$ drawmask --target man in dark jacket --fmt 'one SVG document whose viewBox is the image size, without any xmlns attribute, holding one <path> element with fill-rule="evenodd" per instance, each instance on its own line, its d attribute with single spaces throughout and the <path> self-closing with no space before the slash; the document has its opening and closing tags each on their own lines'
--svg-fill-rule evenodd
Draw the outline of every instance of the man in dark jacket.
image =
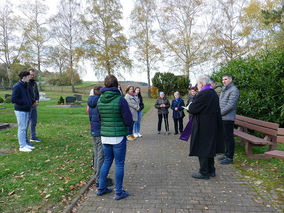
<svg viewBox="0 0 284 213">
<path fill-rule="evenodd" d="M 30 78 L 30 74 L 28 71 L 24 70 L 19 73 L 19 75 L 20 79 L 18 83 L 17 82 L 13 88 L 11 100 L 14 105 L 14 109 L 18 124 L 18 139 L 20 147 L 19 150 L 21 152 L 31 152 L 34 147 L 28 145 L 26 140 L 28 123 L 30 114 L 30 111 L 32 107 L 32 103 L 29 92 L 28 91 L 28 83 Z"/>
<path fill-rule="evenodd" d="M 170 103 L 168 99 L 165 97 L 165 93 L 162 91 L 160 91 L 159 96 L 156 101 L 155 106 L 156 109 L 158 109 L 158 134 L 160 134 L 161 129 L 162 119 L 164 118 L 166 133 L 167 134 L 169 135 L 170 134 L 169 130 L 168 115 L 169 113 L 168 108 L 170 107 Z"/>
<path fill-rule="evenodd" d="M 31 68 L 27 70 L 30 72 L 30 80 L 28 84 L 28 87 L 29 91 L 32 101 L 32 107 L 30 115 L 29 124 L 30 122 L 30 132 L 31 136 L 30 141 L 33 142 L 41 142 L 41 141 L 36 135 L 37 114 L 37 107 L 39 103 L 39 93 L 36 81 L 35 80 L 35 70 Z M 31 145 L 33 145 L 29 143 L 29 142 L 27 142 Z M 28 141 L 28 139 L 26 140 Z"/>
<path fill-rule="evenodd" d="M 192 127 L 191 139 L 190 148 L 190 156 L 195 156 L 199 157 L 200 168 L 199 173 L 192 174 L 192 178 L 203 179 L 209 179 L 209 177 L 215 177 L 214 156 L 218 153 L 223 153 L 224 149 L 221 114 L 219 104 L 219 99 L 217 94 L 211 86 L 210 88 L 209 79 L 207 76 L 200 76 L 198 79 L 198 86 L 199 92 L 193 101 L 189 106 L 189 112 L 193 114 Z"/>
<path fill-rule="evenodd" d="M 92 95 L 89 96 L 88 101 L 88 110 L 90 125 L 91 135 L 93 138 L 94 147 L 93 164 L 94 172 L 95 170 L 96 187 L 99 187 L 99 177 L 101 168 L 104 161 L 104 155 L 100 132 L 101 128 L 101 123 L 99 115 L 98 110 L 97 104 L 101 94 L 100 89 L 103 87 L 99 85 L 95 85 L 92 91 L 93 91 Z M 108 178 L 107 179 L 107 186 L 112 186 L 112 179 Z"/>
</svg>

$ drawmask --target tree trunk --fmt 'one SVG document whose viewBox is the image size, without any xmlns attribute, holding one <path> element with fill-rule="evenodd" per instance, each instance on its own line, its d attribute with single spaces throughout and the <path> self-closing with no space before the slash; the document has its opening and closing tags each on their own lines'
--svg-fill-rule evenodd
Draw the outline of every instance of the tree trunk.
<svg viewBox="0 0 284 213">
<path fill-rule="evenodd" d="M 38 46 L 38 73 L 39 83 L 38 81 L 39 85 L 39 91 L 42 91 L 41 74 L 41 65 L 40 54 L 40 50 Z"/>
<path fill-rule="evenodd" d="M 10 66 L 6 64 L 6 68 L 8 76 L 9 82 L 9 88 L 12 89 L 13 87 L 12 75 L 11 71 Z"/>
</svg>

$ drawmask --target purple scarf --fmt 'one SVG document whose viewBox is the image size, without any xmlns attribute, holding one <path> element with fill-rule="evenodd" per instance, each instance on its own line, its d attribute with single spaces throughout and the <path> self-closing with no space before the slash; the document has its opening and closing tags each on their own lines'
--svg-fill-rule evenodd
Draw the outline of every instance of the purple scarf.
<svg viewBox="0 0 284 213">
<path fill-rule="evenodd" d="M 192 130 L 192 124 L 193 116 L 191 116 L 188 123 L 185 128 L 180 137 L 180 140 L 188 141 L 189 138 L 191 134 Z M 200 91 L 211 89 L 215 89 L 213 88 L 212 88 L 210 84 L 207 84 L 207 85 L 203 87 Z"/>
</svg>

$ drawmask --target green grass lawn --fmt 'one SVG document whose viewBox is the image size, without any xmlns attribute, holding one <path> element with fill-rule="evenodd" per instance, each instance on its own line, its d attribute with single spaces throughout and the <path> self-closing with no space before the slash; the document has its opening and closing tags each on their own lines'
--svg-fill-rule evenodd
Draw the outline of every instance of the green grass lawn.
<svg viewBox="0 0 284 213">
<path fill-rule="evenodd" d="M 40 143 L 34 143 L 36 149 L 29 153 L 22 153 L 18 151 L 17 128 L 0 131 L 0 150 L 8 150 L 13 153 L 0 156 L 0 212 L 46 212 L 50 210 L 57 212 L 61 212 L 64 207 L 77 195 L 79 191 L 88 181 L 93 173 L 92 164 L 93 144 L 89 129 L 89 122 L 85 103 L 82 108 L 55 108 L 46 106 L 56 104 L 60 96 L 68 96 L 73 94 L 67 93 L 63 94 L 47 92 L 47 97 L 53 99 L 50 101 L 41 101 L 38 110 L 38 116 L 37 135 L 43 141 Z M 12 104 L 5 104 L 0 106 L 7 108 L 0 110 L 0 122 L 16 123 L 16 117 L 15 117 Z M 144 114 L 150 108 L 149 104 L 153 105 L 151 99 L 145 99 L 145 107 Z M 0 97 L 2 97 L 11 91 L 0 91 Z M 83 100 L 87 100 L 88 96 L 83 96 Z"/>
</svg>

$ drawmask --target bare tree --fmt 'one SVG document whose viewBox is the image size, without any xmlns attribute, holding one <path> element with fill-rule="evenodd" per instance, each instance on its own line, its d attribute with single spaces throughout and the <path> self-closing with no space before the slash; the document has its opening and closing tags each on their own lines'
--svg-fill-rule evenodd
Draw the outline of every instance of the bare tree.
<svg viewBox="0 0 284 213">
<path fill-rule="evenodd" d="M 122 32 L 123 29 L 119 21 L 122 19 L 122 8 L 119 0 L 91 0 L 88 4 L 85 14 L 89 14 L 82 17 L 82 22 L 84 26 L 86 33 L 86 38 L 84 44 L 84 48 L 85 54 L 87 58 L 91 59 L 95 67 L 104 73 L 110 74 L 115 72 L 118 76 L 121 68 L 131 68 L 131 62 L 128 56 L 128 47 L 126 38 Z"/>
<path fill-rule="evenodd" d="M 155 14 L 156 6 L 155 1 L 149 0 L 136 0 L 135 7 L 132 12 L 130 17 L 132 21 L 131 28 L 131 35 L 132 33 L 131 39 L 136 47 L 135 56 L 136 60 L 137 60 L 145 65 L 141 68 L 147 71 L 148 87 L 148 97 L 151 97 L 151 79 L 150 81 L 151 74 L 151 70 L 154 69 L 156 62 L 161 59 L 161 51 L 157 45 L 157 40 L 155 40 L 156 35 L 156 31 L 154 28 L 156 18 Z M 145 68 L 146 65 L 146 70 Z"/>
<path fill-rule="evenodd" d="M 29 2 L 24 3 L 21 7 L 22 11 L 26 18 L 24 32 L 25 30 L 25 54 L 22 56 L 31 64 L 36 64 L 38 73 L 39 81 L 39 89 L 42 90 L 41 77 L 41 66 L 43 62 L 43 58 L 45 54 L 46 46 L 46 42 L 50 39 L 50 35 L 47 28 L 47 20 L 45 19 L 46 11 L 48 7 L 39 0 L 34 0 L 34 2 Z"/>
<path fill-rule="evenodd" d="M 18 20 L 19 20 L 14 14 L 12 10 L 12 5 L 7 2 L 3 5 L 1 5 L 0 10 L 0 59 L 5 65 L 9 81 L 9 88 L 13 88 L 13 81 L 12 77 L 11 64 L 15 61 L 17 61 L 20 55 L 22 48 L 24 39 L 20 40 L 18 36 L 21 32 L 18 31 Z"/>
<path fill-rule="evenodd" d="M 209 27 L 211 23 L 206 20 L 201 21 L 200 18 L 205 7 L 202 0 L 161 0 L 161 7 L 158 18 L 160 29 L 160 33 L 162 40 L 165 43 L 166 49 L 164 50 L 169 52 L 169 56 L 173 57 L 174 64 L 180 69 L 181 69 L 187 78 L 189 78 L 190 69 L 194 66 L 200 64 L 208 59 L 210 51 L 206 45 Z"/>
<path fill-rule="evenodd" d="M 214 3 L 215 5 L 216 17 L 210 33 L 211 37 L 210 41 L 212 46 L 214 46 L 214 50 L 213 54 L 215 59 L 220 62 L 226 62 L 236 58 L 237 57 L 244 55 L 249 52 L 251 45 L 250 41 L 248 38 L 248 34 L 243 32 L 242 18 L 244 11 L 246 0 L 218 0 Z"/>
<path fill-rule="evenodd" d="M 80 15 L 80 4 L 75 0 L 61 0 L 59 4 L 57 16 L 56 14 L 52 19 L 53 27 L 53 33 L 54 37 L 57 41 L 59 43 L 59 47 L 64 49 L 62 51 L 67 53 L 68 57 L 68 72 L 70 75 L 72 90 L 72 92 L 75 92 L 75 74 L 76 72 L 74 68 L 77 67 L 80 57 L 77 50 L 81 48 L 80 36 L 81 32 L 81 27 L 79 19 Z"/>
</svg>

